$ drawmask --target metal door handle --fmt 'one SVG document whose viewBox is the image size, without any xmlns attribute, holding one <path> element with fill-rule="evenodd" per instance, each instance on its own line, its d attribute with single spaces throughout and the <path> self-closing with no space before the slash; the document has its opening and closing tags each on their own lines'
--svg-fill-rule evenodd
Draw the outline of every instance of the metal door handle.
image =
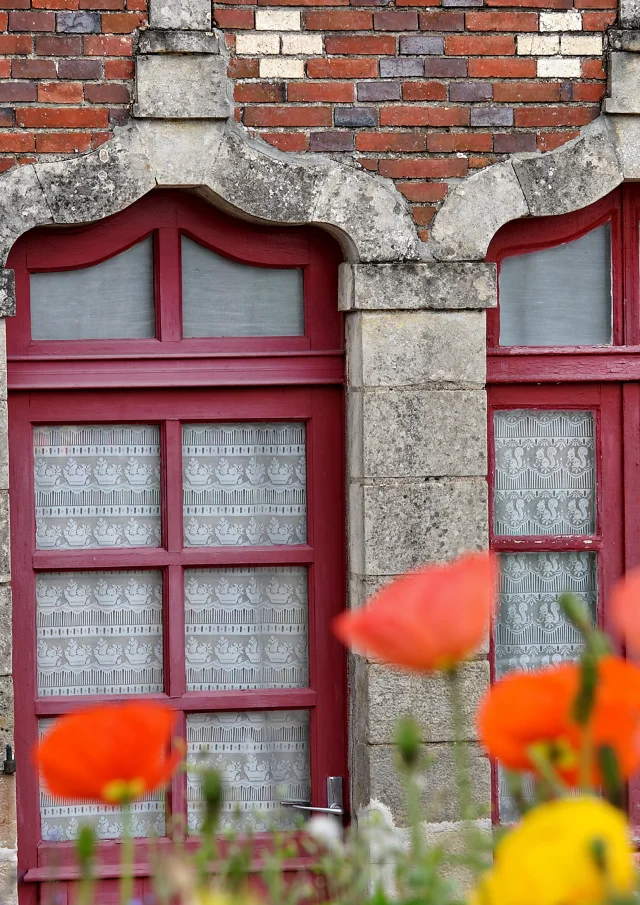
<svg viewBox="0 0 640 905">
<path fill-rule="evenodd" d="M 308 812 L 332 814 L 339 817 L 344 815 L 343 800 L 343 777 L 339 776 L 329 776 L 327 779 L 327 807 L 316 807 L 311 805 L 311 801 L 305 800 L 284 800 L 280 802 L 282 806 Z"/>
<path fill-rule="evenodd" d="M 282 806 L 304 811 L 318 813 L 325 813 L 332 814 L 336 816 L 341 816 L 344 814 L 344 810 L 338 805 L 333 805 L 329 807 L 319 807 L 311 806 L 310 803 L 293 800 L 285 800 L 280 802 Z"/>
</svg>

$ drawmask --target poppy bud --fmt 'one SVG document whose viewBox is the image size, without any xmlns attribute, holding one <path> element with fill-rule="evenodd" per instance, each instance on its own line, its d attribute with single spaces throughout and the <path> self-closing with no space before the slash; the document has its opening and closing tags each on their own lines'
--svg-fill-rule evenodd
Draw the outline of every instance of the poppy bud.
<svg viewBox="0 0 640 905">
<path fill-rule="evenodd" d="M 203 832 L 212 833 L 216 828 L 223 801 L 223 788 L 220 774 L 215 769 L 206 769 L 202 775 L 202 795 L 205 803 L 204 816 L 202 827 Z"/>
<path fill-rule="evenodd" d="M 78 859 L 84 874 L 85 870 L 90 864 L 95 852 L 96 842 L 95 830 L 90 824 L 81 824 L 78 833 L 76 844 L 76 850 L 78 855 Z"/>
<path fill-rule="evenodd" d="M 405 768 L 411 768 L 415 766 L 419 756 L 420 742 L 420 733 L 419 728 L 415 720 L 409 716 L 403 716 L 399 723 L 396 732 L 396 742 L 401 761 Z"/>
</svg>

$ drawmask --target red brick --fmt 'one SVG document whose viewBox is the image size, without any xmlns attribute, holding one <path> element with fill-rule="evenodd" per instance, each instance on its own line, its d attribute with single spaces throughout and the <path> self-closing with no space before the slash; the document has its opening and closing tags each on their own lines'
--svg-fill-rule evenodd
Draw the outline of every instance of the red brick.
<svg viewBox="0 0 640 905">
<path fill-rule="evenodd" d="M 257 78 L 259 75 L 259 59 L 244 59 L 236 57 L 232 57 L 229 62 L 228 71 L 229 78 Z"/>
<path fill-rule="evenodd" d="M 15 124 L 15 115 L 13 109 L 4 107 L 5 108 L 0 108 L 0 127 L 14 128 Z"/>
<path fill-rule="evenodd" d="M 514 111 L 514 121 L 516 127 L 557 126 L 582 126 L 592 121 L 598 112 L 596 108 L 582 107 L 548 106 L 550 107 L 539 107 L 519 108 Z"/>
<path fill-rule="evenodd" d="M 51 12 L 30 12 L 12 11 L 9 16 L 9 26 L 11 31 L 18 32 L 38 32 L 55 31 L 55 13 Z"/>
<path fill-rule="evenodd" d="M 38 102 L 42 103 L 63 104 L 81 104 L 83 100 L 83 89 L 81 83 L 67 82 L 46 82 L 38 85 Z"/>
<path fill-rule="evenodd" d="M 364 30 L 372 30 L 372 12 L 363 10 L 345 9 L 346 10 L 324 11 L 315 10 L 304 12 L 304 19 L 306 30 L 334 31 L 343 30 L 353 31 Z"/>
<path fill-rule="evenodd" d="M 579 136 L 580 132 L 576 130 L 574 131 L 562 131 L 539 133 L 537 139 L 538 149 L 544 152 L 553 150 L 571 140 Z"/>
<path fill-rule="evenodd" d="M 507 32 L 536 32 L 538 28 L 538 14 L 531 12 L 488 12 L 467 12 L 466 17 L 466 29 L 470 31 Z"/>
<path fill-rule="evenodd" d="M 129 34 L 145 22 L 145 18 L 142 14 L 133 12 L 125 13 L 106 13 L 101 16 L 102 28 L 103 33 L 108 34 Z"/>
<path fill-rule="evenodd" d="M 234 99 L 240 103 L 281 103 L 286 100 L 284 87 L 283 83 L 255 82 L 236 84 L 234 88 Z"/>
<path fill-rule="evenodd" d="M 431 206 L 422 206 L 414 205 L 412 208 L 413 217 L 417 225 L 422 226 L 426 226 L 433 218 L 438 208 Z"/>
<path fill-rule="evenodd" d="M 133 79 L 135 74 L 135 65 L 133 60 L 119 59 L 109 59 L 105 61 L 105 78 L 110 79 Z"/>
<path fill-rule="evenodd" d="M 52 60 L 14 59 L 12 62 L 12 74 L 15 79 L 31 79 L 56 78 L 56 63 Z"/>
<path fill-rule="evenodd" d="M 371 172 L 377 172 L 378 166 L 378 160 L 370 158 L 357 157 L 357 159 L 359 164 L 365 169 Z"/>
<path fill-rule="evenodd" d="M 481 168 L 488 166 L 496 162 L 496 156 L 470 156 L 468 162 L 470 169 L 474 169 Z"/>
<path fill-rule="evenodd" d="M 415 132 L 378 132 L 364 131 L 356 134 L 355 144 L 357 151 L 368 152 L 420 152 L 426 150 L 425 135 Z"/>
<path fill-rule="evenodd" d="M 432 81 L 409 81 L 402 84 L 402 96 L 404 100 L 416 101 L 421 100 L 441 101 L 447 99 L 447 95 L 446 84 Z"/>
<path fill-rule="evenodd" d="M 36 54 L 43 56 L 78 56 L 82 54 L 82 38 L 79 36 L 55 36 L 36 36 L 35 43 Z"/>
<path fill-rule="evenodd" d="M 362 36 L 326 37 L 325 42 L 325 49 L 327 54 L 332 55 L 394 55 L 396 51 L 396 37 L 388 35 L 378 35 L 376 36 Z"/>
<path fill-rule="evenodd" d="M 511 36 L 500 36 L 450 35 L 445 37 L 445 51 L 447 55 L 465 56 L 470 55 L 488 56 L 507 55 L 515 54 L 515 39 Z"/>
<path fill-rule="evenodd" d="M 237 9 L 225 9 L 215 8 L 215 22 L 220 28 L 241 29 L 253 29 L 254 25 L 254 14 L 253 10 Z"/>
<path fill-rule="evenodd" d="M 32 52 L 33 44 L 33 40 L 31 36 L 23 35 L 0 35 L 0 54 L 28 54 Z"/>
<path fill-rule="evenodd" d="M 5 81 L 0 84 L 0 103 L 10 101 L 30 102 L 36 100 L 37 96 L 37 85 L 33 82 L 11 82 Z"/>
<path fill-rule="evenodd" d="M 460 11 L 431 11 L 427 12 L 421 12 L 419 16 L 419 25 L 421 30 L 434 31 L 460 31 L 464 30 L 464 13 Z"/>
<path fill-rule="evenodd" d="M 101 131 L 97 132 L 91 132 L 91 149 L 95 149 L 104 143 L 110 140 L 112 136 L 111 132 L 107 131 Z M 75 133 L 76 135 L 79 133 Z"/>
<path fill-rule="evenodd" d="M 300 82 L 289 82 L 287 92 L 287 100 L 295 102 L 330 102 L 343 103 L 354 102 L 354 84 L 347 82 L 325 82 L 319 81 L 310 83 Z"/>
<path fill-rule="evenodd" d="M 90 107 L 71 107 L 62 109 L 39 107 L 31 107 L 23 108 L 19 107 L 16 111 L 16 119 L 18 124 L 25 127 L 46 128 L 98 128 L 108 126 L 108 110 Z"/>
<path fill-rule="evenodd" d="M 560 84 L 549 82 L 514 82 L 498 82 L 493 84 L 493 99 L 497 102 L 515 103 L 531 102 L 536 103 L 558 101 L 560 97 Z"/>
<path fill-rule="evenodd" d="M 0 0 L 0 9 L 9 9 L 13 10 L 20 9 L 31 9 L 31 0 Z"/>
<path fill-rule="evenodd" d="M 287 127 L 306 126 L 332 126 L 332 111 L 330 106 L 280 106 L 266 107 L 256 106 L 247 108 L 244 117 L 244 124 L 250 126 L 283 126 Z"/>
<path fill-rule="evenodd" d="M 418 158 L 397 160 L 392 158 L 379 161 L 379 171 L 381 175 L 392 178 L 441 178 L 464 177 L 467 173 L 467 159 L 451 157 L 447 158 Z"/>
<path fill-rule="evenodd" d="M 616 12 L 586 12 L 582 14 L 583 31 L 604 31 L 616 21 Z"/>
<path fill-rule="evenodd" d="M 15 158 L 4 158 L 0 160 L 0 172 L 5 172 L 9 169 L 16 164 Z"/>
<path fill-rule="evenodd" d="M 465 107 L 431 107 L 419 105 L 411 106 L 400 105 L 394 106 L 382 107 L 380 111 L 380 125 L 412 126 L 444 126 L 469 125 L 469 109 Z"/>
<path fill-rule="evenodd" d="M 84 39 L 84 48 L 85 54 L 92 56 L 132 56 L 133 50 L 131 37 L 87 35 Z"/>
<path fill-rule="evenodd" d="M 109 84 L 86 84 L 84 90 L 85 99 L 90 103 L 97 104 L 128 104 L 130 100 L 130 95 L 128 86 L 117 83 Z"/>
<path fill-rule="evenodd" d="M 78 10 L 78 6 L 79 0 L 32 0 L 32 8 L 37 9 L 66 10 Z"/>
<path fill-rule="evenodd" d="M 65 153 L 80 152 L 88 150 L 91 146 L 91 134 L 87 132 L 70 132 L 56 133 L 49 132 L 36 134 L 36 150 L 41 153 Z"/>
<path fill-rule="evenodd" d="M 57 61 L 58 79 L 81 80 L 94 80 L 101 79 L 103 75 L 103 64 L 101 60 L 91 59 L 69 59 L 63 58 Z"/>
<path fill-rule="evenodd" d="M 6 31 L 8 24 L 8 13 L 0 13 L 0 31 Z"/>
<path fill-rule="evenodd" d="M 532 58 L 494 58 L 492 59 L 469 59 L 468 75 L 473 78 L 536 78 L 536 60 Z"/>
<path fill-rule="evenodd" d="M 378 31 L 409 31 L 418 29 L 418 13 L 413 11 L 387 10 L 383 10 L 374 12 L 374 28 Z"/>
<path fill-rule="evenodd" d="M 9 79 L 11 76 L 11 68 L 12 64 L 9 59 L 0 59 L 0 79 Z"/>
<path fill-rule="evenodd" d="M 309 143 L 309 136 L 305 133 L 300 132 L 298 133 L 261 133 L 261 137 L 266 141 L 283 151 L 304 151 L 308 149 Z"/>
<path fill-rule="evenodd" d="M 429 152 L 442 153 L 449 153 L 469 151 L 479 152 L 492 150 L 493 140 L 493 135 L 489 133 L 472 132 L 468 133 L 435 132 L 427 135 L 427 148 Z"/>
<path fill-rule="evenodd" d="M 493 7 L 512 7 L 514 6 L 522 8 L 539 9 L 570 9 L 573 5 L 573 0 L 486 0 L 488 6 Z"/>
<path fill-rule="evenodd" d="M 120 10 L 125 9 L 123 0 L 79 0 L 79 9 Z"/>
<path fill-rule="evenodd" d="M 307 60 L 307 74 L 309 78 L 334 78 L 338 79 L 353 78 L 375 78 L 378 74 L 378 61 L 374 59 L 335 59 L 320 58 Z"/>
<path fill-rule="evenodd" d="M 293 6 L 297 7 L 314 6 L 318 6 L 318 0 L 258 0 L 258 6 Z M 326 7 L 349 6 L 349 0 L 323 0 L 322 5 Z M 247 2 L 247 0 L 227 0 L 227 2 Z M 256 0 L 249 0 L 249 4 L 253 4 Z"/>
<path fill-rule="evenodd" d="M 599 103 L 604 95 L 605 87 L 602 83 L 588 83 L 584 84 L 576 83 L 573 86 L 573 100 L 578 101 L 595 103 Z"/>
<path fill-rule="evenodd" d="M 603 80 L 606 79 L 606 74 L 603 68 L 602 61 L 598 59 L 586 60 L 582 61 L 581 71 L 584 78 L 593 79 L 599 79 Z"/>
<path fill-rule="evenodd" d="M 33 133 L 18 132 L 6 133 L 0 133 L 0 152 L 6 152 L 23 153 L 35 150 L 35 139 Z"/>
<path fill-rule="evenodd" d="M 427 182 L 409 182 L 397 184 L 398 189 L 409 201 L 418 202 L 435 202 L 443 200 L 447 194 L 449 186 L 445 183 Z"/>
<path fill-rule="evenodd" d="M 431 7 L 440 6 L 440 0 L 396 0 L 396 7 L 404 7 L 408 6 L 413 7 Z"/>
<path fill-rule="evenodd" d="M 617 9 L 617 4 L 616 0 L 576 0 L 575 7 L 579 9 Z"/>
</svg>

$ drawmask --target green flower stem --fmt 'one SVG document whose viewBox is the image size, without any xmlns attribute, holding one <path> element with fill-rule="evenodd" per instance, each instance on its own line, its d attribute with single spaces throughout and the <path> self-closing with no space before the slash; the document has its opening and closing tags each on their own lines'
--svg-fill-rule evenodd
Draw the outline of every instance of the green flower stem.
<svg viewBox="0 0 640 905">
<path fill-rule="evenodd" d="M 460 810 L 463 821 L 469 821 L 473 818 L 472 805 L 469 758 L 467 746 L 464 741 L 464 716 L 462 702 L 460 675 L 458 668 L 454 667 L 445 672 L 448 685 L 451 704 L 453 731 L 454 763 Z"/>
<path fill-rule="evenodd" d="M 121 870 L 120 893 L 121 905 L 130 905 L 133 895 L 134 840 L 133 835 L 131 802 L 126 800 L 123 804 L 123 835 L 121 845 Z"/>
</svg>

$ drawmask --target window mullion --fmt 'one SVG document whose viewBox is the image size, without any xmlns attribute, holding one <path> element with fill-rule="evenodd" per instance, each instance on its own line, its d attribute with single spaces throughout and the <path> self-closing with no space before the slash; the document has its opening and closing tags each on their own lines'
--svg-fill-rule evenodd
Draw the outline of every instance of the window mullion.
<svg viewBox="0 0 640 905">
<path fill-rule="evenodd" d="M 182 337 L 181 292 L 181 271 L 180 232 L 174 227 L 160 227 L 156 234 L 154 264 L 158 338 L 163 342 L 178 342 Z"/>
</svg>

